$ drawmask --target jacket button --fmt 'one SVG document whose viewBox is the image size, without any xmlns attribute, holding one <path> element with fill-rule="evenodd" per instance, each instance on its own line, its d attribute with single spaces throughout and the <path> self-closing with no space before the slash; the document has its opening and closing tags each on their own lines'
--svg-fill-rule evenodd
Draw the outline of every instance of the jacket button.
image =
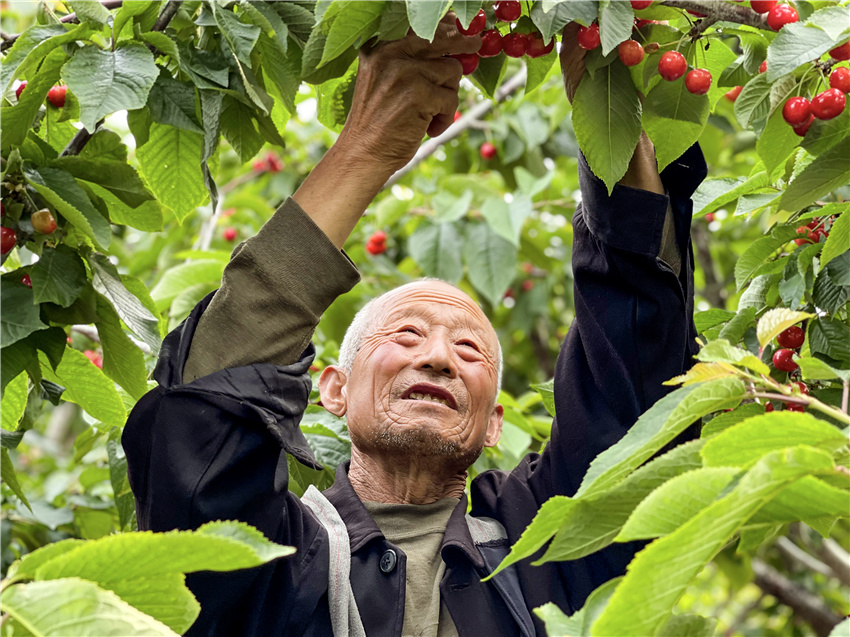
<svg viewBox="0 0 850 637">
<path fill-rule="evenodd" d="M 397 553 L 392 549 L 387 549 L 383 554 L 380 560 L 380 570 L 385 574 L 389 574 L 395 569 L 397 562 Z"/>
</svg>

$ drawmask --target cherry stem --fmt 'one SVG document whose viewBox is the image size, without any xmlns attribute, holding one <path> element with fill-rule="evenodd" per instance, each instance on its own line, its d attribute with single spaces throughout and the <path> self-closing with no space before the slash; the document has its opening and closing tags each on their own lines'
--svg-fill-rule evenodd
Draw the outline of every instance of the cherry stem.
<svg viewBox="0 0 850 637">
<path fill-rule="evenodd" d="M 845 412 L 829 406 L 810 396 L 790 396 L 783 394 L 769 392 L 749 391 L 749 395 L 756 398 L 762 398 L 797 404 L 810 407 L 827 415 L 839 421 L 850 425 L 850 416 Z"/>
<path fill-rule="evenodd" d="M 843 383 L 842 395 L 841 404 L 841 410 L 846 414 L 848 414 L 848 400 L 850 397 L 850 380 L 845 380 Z"/>
</svg>

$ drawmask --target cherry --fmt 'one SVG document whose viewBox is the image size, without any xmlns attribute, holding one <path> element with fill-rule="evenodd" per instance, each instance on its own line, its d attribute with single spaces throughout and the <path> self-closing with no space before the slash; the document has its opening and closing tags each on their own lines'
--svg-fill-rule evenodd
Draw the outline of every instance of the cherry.
<svg viewBox="0 0 850 637">
<path fill-rule="evenodd" d="M 659 60 L 658 67 L 659 73 L 664 80 L 671 81 L 675 81 L 684 75 L 687 69 L 687 63 L 685 57 L 680 53 L 676 51 L 668 51 L 662 55 Z"/>
<path fill-rule="evenodd" d="M 523 56 L 527 52 L 529 44 L 529 37 L 527 34 L 514 31 L 503 37 L 503 49 L 506 55 L 510 57 L 519 58 Z"/>
<path fill-rule="evenodd" d="M 505 292 L 503 296 L 504 299 L 510 298 L 514 298 L 514 292 L 512 288 L 508 288 Z"/>
<path fill-rule="evenodd" d="M 792 126 L 797 126 L 803 124 L 809 119 L 811 112 L 810 102 L 805 97 L 792 97 L 786 101 L 783 107 L 783 117 L 788 124 Z"/>
<path fill-rule="evenodd" d="M 785 408 L 787 410 L 797 412 L 805 412 L 806 407 L 803 405 L 795 403 L 786 403 Z"/>
<path fill-rule="evenodd" d="M 843 112 L 846 104 L 846 98 L 844 94 L 841 90 L 835 88 L 831 88 L 815 96 L 811 103 L 811 110 L 814 116 L 821 120 L 827 120 L 835 118 Z"/>
<path fill-rule="evenodd" d="M 834 59 L 840 61 L 850 60 L 850 41 L 829 51 L 830 56 Z"/>
<path fill-rule="evenodd" d="M 724 97 L 731 102 L 735 102 L 742 90 L 743 86 L 736 86 L 724 94 Z"/>
<path fill-rule="evenodd" d="M 461 111 L 456 111 L 453 120 L 453 122 L 457 122 L 461 117 L 462 116 L 460 112 Z"/>
<path fill-rule="evenodd" d="M 845 93 L 850 93 L 850 69 L 843 67 L 834 70 L 829 78 L 829 84 L 831 88 L 837 89 Z"/>
<path fill-rule="evenodd" d="M 715 214 L 712 212 L 705 214 L 705 220 L 709 223 L 715 221 Z"/>
<path fill-rule="evenodd" d="M 790 384 L 793 391 L 794 385 L 799 389 L 800 393 L 804 395 L 809 395 L 810 393 L 807 385 L 803 382 L 795 381 Z"/>
<path fill-rule="evenodd" d="M 235 227 L 228 227 L 223 230 L 222 235 L 225 240 L 229 242 L 233 242 L 237 237 L 238 233 Z"/>
<path fill-rule="evenodd" d="M 644 50 L 641 44 L 634 40 L 629 39 L 621 43 L 618 48 L 618 55 L 623 64 L 630 67 L 638 64 L 644 59 Z"/>
<path fill-rule="evenodd" d="M 32 285 L 31 278 L 29 274 L 26 274 L 22 276 L 21 281 L 22 284 L 31 289 Z"/>
<path fill-rule="evenodd" d="M 387 239 L 387 236 L 385 232 L 381 230 L 379 230 L 372 234 L 368 241 L 371 242 L 381 244 L 385 243 Z"/>
<path fill-rule="evenodd" d="M 635 19 L 635 28 L 640 29 L 647 25 L 654 24 L 659 24 L 659 22 L 655 20 L 647 19 Z"/>
<path fill-rule="evenodd" d="M 57 85 L 59 86 L 54 86 L 48 91 L 47 99 L 54 107 L 59 108 L 64 107 L 66 98 L 67 89 L 67 85 Z"/>
<path fill-rule="evenodd" d="M 102 355 L 99 353 L 92 350 L 85 350 L 83 353 L 94 365 L 100 369 L 102 369 L 103 364 Z"/>
<path fill-rule="evenodd" d="M 484 142 L 480 147 L 479 152 L 481 157 L 485 160 L 489 160 L 494 158 L 497 154 L 497 149 L 492 143 L 488 142 Z"/>
<path fill-rule="evenodd" d="M 472 75 L 478 67 L 480 58 L 476 53 L 472 53 L 470 54 L 459 54 L 450 56 L 462 63 L 463 75 Z"/>
<path fill-rule="evenodd" d="M 224 209 L 221 214 L 221 216 L 226 218 L 232 216 L 237 213 L 237 209 L 235 207 L 231 207 L 231 208 Z"/>
<path fill-rule="evenodd" d="M 804 330 L 800 327 L 795 325 L 788 328 L 780 333 L 777 338 L 777 342 L 782 348 L 797 349 L 803 345 L 805 338 Z"/>
<path fill-rule="evenodd" d="M 3 203 L 1 201 L 0 203 L 0 217 L 1 219 L 4 215 L 5 217 L 5 208 Z"/>
<path fill-rule="evenodd" d="M 759 69 L 758 68 L 759 73 L 763 73 L 766 72 L 767 68 L 767 61 L 765 60 L 760 64 Z"/>
<path fill-rule="evenodd" d="M 794 132 L 801 137 L 805 137 L 805 136 L 814 120 L 814 115 L 810 114 L 808 120 L 801 124 L 796 126 L 792 127 Z"/>
<path fill-rule="evenodd" d="M 17 242 L 16 234 L 14 230 L 3 226 L 0 230 L 0 254 L 5 255 L 9 253 L 15 246 Z"/>
<path fill-rule="evenodd" d="M 685 78 L 685 86 L 690 93 L 697 95 L 703 95 L 707 93 L 711 85 L 712 78 L 710 72 L 705 69 L 694 69 L 687 74 Z"/>
<path fill-rule="evenodd" d="M 283 170 L 284 166 L 283 162 L 277 154 L 273 152 L 268 152 L 266 155 L 265 160 L 268 171 L 275 173 L 279 172 Z"/>
<path fill-rule="evenodd" d="M 799 18 L 797 11 L 789 5 L 777 5 L 769 10 L 767 18 L 767 23 L 770 28 L 776 31 L 780 30 L 786 24 L 797 22 Z"/>
<path fill-rule="evenodd" d="M 598 47 L 601 42 L 599 31 L 599 26 L 597 23 L 593 23 L 587 27 L 582 26 L 578 29 L 577 36 L 578 45 L 583 49 L 588 50 L 592 50 Z"/>
<path fill-rule="evenodd" d="M 482 45 L 478 52 L 479 57 L 485 58 L 495 56 L 502 52 L 502 37 L 499 31 L 495 29 L 491 29 L 482 33 Z"/>
<path fill-rule="evenodd" d="M 385 245 L 386 235 L 382 231 L 378 231 L 367 241 L 366 248 L 367 251 L 374 256 L 381 254 L 386 251 L 386 243 Z"/>
<path fill-rule="evenodd" d="M 518 19 L 520 17 L 522 10 L 519 0 L 504 0 L 495 4 L 494 5 L 494 11 L 497 19 L 504 22 L 511 22 Z"/>
<path fill-rule="evenodd" d="M 809 238 L 811 231 L 807 226 L 801 226 L 796 229 L 796 233 L 804 236 L 806 238 L 798 238 L 794 240 L 797 246 L 813 242 Z"/>
<path fill-rule="evenodd" d="M 50 211 L 45 208 L 33 213 L 30 220 L 36 232 L 43 234 L 51 234 L 56 230 L 57 226 L 56 222 Z"/>
<path fill-rule="evenodd" d="M 456 19 L 456 25 L 459 32 L 466 36 L 476 36 L 484 30 L 486 22 L 486 16 L 484 11 L 482 8 L 473 18 L 467 28 L 463 27 L 459 19 Z"/>
<path fill-rule="evenodd" d="M 773 359 L 772 359 L 774 367 L 778 370 L 786 372 L 792 372 L 798 368 L 798 364 L 792 360 L 794 352 L 790 349 L 778 349 L 773 355 Z"/>
<path fill-rule="evenodd" d="M 527 280 L 523 281 L 522 286 L 523 290 L 527 292 L 531 291 L 534 287 L 534 282 L 530 280 Z"/>
<path fill-rule="evenodd" d="M 765 412 L 769 413 L 774 411 L 774 407 L 772 403 L 771 402 L 767 402 L 765 405 Z"/>
<path fill-rule="evenodd" d="M 252 169 L 256 172 L 261 173 L 267 170 L 266 162 L 261 159 L 257 159 L 252 162 Z"/>
<path fill-rule="evenodd" d="M 807 225 L 810 229 L 814 229 L 818 226 L 820 222 L 818 218 L 813 218 Z"/>
<path fill-rule="evenodd" d="M 26 87 L 28 83 L 24 81 L 19 84 L 15 91 L 16 97 L 19 100 L 22 92 Z"/>
<path fill-rule="evenodd" d="M 538 33 L 534 33 L 530 38 L 528 46 L 527 55 L 531 58 L 537 58 L 549 54 L 554 48 L 554 38 L 551 39 L 548 45 L 545 45 L 542 35 Z"/>
<path fill-rule="evenodd" d="M 631 0 L 631 5 L 634 10 L 640 10 L 648 8 L 652 4 L 652 0 Z"/>
<path fill-rule="evenodd" d="M 777 4 L 777 0 L 751 0 L 750 4 L 752 9 L 757 13 L 762 14 L 767 13 Z"/>
<path fill-rule="evenodd" d="M 813 243 L 819 243 L 820 237 L 826 237 L 829 235 L 820 229 L 813 229 L 810 234 L 809 237 Z"/>
</svg>

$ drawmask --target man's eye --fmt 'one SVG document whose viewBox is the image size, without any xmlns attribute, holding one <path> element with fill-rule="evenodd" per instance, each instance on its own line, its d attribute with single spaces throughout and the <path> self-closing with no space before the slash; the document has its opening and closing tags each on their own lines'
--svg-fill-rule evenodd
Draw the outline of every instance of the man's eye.
<svg viewBox="0 0 850 637">
<path fill-rule="evenodd" d="M 400 330 L 399 329 L 399 333 L 410 333 L 419 336 L 419 332 L 415 329 L 410 327 L 407 327 Z"/>
<path fill-rule="evenodd" d="M 470 341 L 462 341 L 457 344 L 464 346 L 468 346 L 476 351 L 480 351 L 479 350 L 478 346 L 474 343 Z"/>
</svg>

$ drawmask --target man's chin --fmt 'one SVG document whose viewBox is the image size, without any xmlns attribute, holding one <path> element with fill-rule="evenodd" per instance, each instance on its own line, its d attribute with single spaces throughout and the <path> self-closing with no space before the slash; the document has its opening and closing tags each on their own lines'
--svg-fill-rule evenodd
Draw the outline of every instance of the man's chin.
<svg viewBox="0 0 850 637">
<path fill-rule="evenodd" d="M 481 450 L 471 450 L 442 432 L 431 429 L 426 426 L 404 427 L 396 425 L 382 431 L 373 433 L 368 440 L 360 441 L 352 440 L 362 451 L 368 453 L 372 451 L 388 455 L 428 457 L 450 459 L 459 464 L 464 463 L 464 468 L 470 466 L 480 454 Z"/>
</svg>

